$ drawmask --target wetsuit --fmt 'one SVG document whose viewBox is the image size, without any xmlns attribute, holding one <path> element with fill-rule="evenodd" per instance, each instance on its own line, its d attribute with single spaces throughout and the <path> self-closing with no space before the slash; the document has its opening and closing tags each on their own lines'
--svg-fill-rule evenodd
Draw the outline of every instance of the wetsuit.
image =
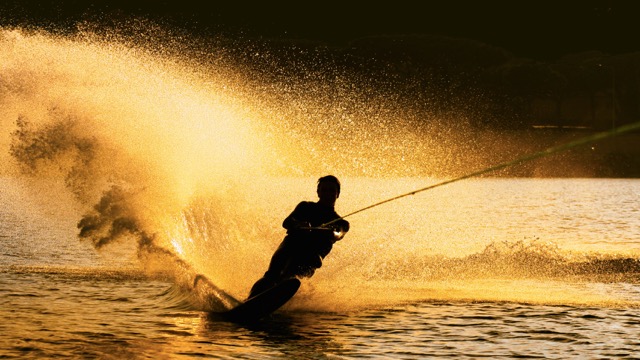
<svg viewBox="0 0 640 360">
<path fill-rule="evenodd" d="M 333 208 L 316 202 L 305 202 L 298 203 L 294 210 L 283 222 L 283 227 L 287 230 L 287 234 L 272 257 L 269 267 L 262 278 L 255 283 L 250 292 L 249 298 L 268 289 L 284 279 L 292 277 L 309 277 L 313 275 L 316 269 L 321 267 L 323 258 L 329 254 L 334 243 L 342 238 L 349 229 L 349 224 L 346 220 L 341 219 L 331 224 L 328 229 L 317 229 L 309 230 L 308 227 L 318 227 L 340 217 Z"/>
</svg>

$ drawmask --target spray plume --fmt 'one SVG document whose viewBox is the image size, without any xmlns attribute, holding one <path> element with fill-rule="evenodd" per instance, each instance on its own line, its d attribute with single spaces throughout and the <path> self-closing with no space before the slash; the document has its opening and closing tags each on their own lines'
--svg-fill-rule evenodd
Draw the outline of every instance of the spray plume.
<svg viewBox="0 0 640 360">
<path fill-rule="evenodd" d="M 1 76 L 2 129 L 14 128 L 9 139 L 2 141 L 21 173 L 42 178 L 62 178 L 66 187 L 86 210 L 78 224 L 80 238 L 90 241 L 98 250 L 123 241 L 135 240 L 139 260 L 152 271 L 154 265 L 191 286 L 208 287 L 206 292 L 223 294 L 210 282 L 195 277 L 199 270 L 178 255 L 174 245 L 181 242 L 168 237 L 167 224 L 173 224 L 197 193 L 204 192 L 222 197 L 238 186 L 238 179 L 252 179 L 266 155 L 256 151 L 261 141 L 252 131 L 249 114 L 240 112 L 246 107 L 233 103 L 221 88 L 224 84 L 209 86 L 205 80 L 157 54 L 111 42 L 105 43 L 89 36 L 69 39 L 42 33 L 29 33 L 18 30 L 0 32 Z M 233 300 L 220 295 L 218 305 L 228 307 Z M 188 236 L 184 232 L 175 236 Z"/>
</svg>

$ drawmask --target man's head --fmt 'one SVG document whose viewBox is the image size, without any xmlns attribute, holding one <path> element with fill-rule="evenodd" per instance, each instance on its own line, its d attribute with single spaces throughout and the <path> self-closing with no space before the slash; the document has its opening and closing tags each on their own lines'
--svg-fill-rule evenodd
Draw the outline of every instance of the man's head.
<svg viewBox="0 0 640 360">
<path fill-rule="evenodd" d="M 317 193 L 319 198 L 319 202 L 322 203 L 333 206 L 340 193 L 340 182 L 335 176 L 331 175 L 326 176 L 322 177 L 318 180 Z"/>
</svg>

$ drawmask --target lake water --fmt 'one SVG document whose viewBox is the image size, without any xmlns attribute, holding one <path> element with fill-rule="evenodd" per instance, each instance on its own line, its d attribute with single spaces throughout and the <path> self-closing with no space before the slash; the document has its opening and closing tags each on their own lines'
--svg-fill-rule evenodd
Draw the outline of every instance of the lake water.
<svg viewBox="0 0 640 360">
<path fill-rule="evenodd" d="M 452 184 L 381 206 L 349 217 L 353 230 L 337 245 L 313 278 L 305 280 L 296 296 L 274 315 L 254 324 L 225 323 L 210 312 L 224 309 L 223 301 L 204 302 L 176 276 L 147 271 L 125 245 L 109 245 L 98 252 L 88 241 L 77 239 L 78 209 L 58 204 L 32 191 L 33 186 L 16 178 L 0 178 L 0 314 L 5 319 L 0 326 L 0 356 L 4 358 L 91 358 L 111 359 L 236 358 L 256 359 L 273 358 L 488 358 L 635 358 L 640 352 L 640 181 L 619 179 L 473 179 Z M 255 222 L 265 229 L 218 239 L 197 240 L 195 234 L 220 234 L 210 227 L 224 226 L 203 214 L 216 209 L 211 200 L 190 207 L 192 256 L 183 245 L 182 257 L 224 292 L 240 300 L 265 269 L 271 253 L 283 235 L 279 223 L 301 198 L 313 199 L 313 178 L 271 179 L 278 187 L 268 192 L 256 192 L 252 202 L 257 212 L 272 209 Z M 425 178 L 385 179 L 345 178 L 337 209 L 343 214 L 389 196 L 436 182 Z"/>
</svg>

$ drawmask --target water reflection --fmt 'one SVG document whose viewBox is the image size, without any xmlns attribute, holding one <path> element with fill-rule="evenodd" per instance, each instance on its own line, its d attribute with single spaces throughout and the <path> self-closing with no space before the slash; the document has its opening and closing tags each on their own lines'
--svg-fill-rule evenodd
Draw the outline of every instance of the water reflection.
<svg viewBox="0 0 640 360">
<path fill-rule="evenodd" d="M 327 315 L 301 312 L 287 313 L 277 313 L 262 321 L 253 323 L 238 324 L 224 321 L 215 315 L 209 315 L 203 318 L 203 328 L 200 334 L 203 338 L 207 338 L 212 344 L 220 344 L 226 352 L 231 348 L 237 349 L 239 357 L 284 356 L 297 359 L 304 358 L 324 359 L 336 354 L 344 353 L 343 345 L 338 341 L 330 324 L 340 323 L 339 316 L 328 316 L 333 319 L 327 319 Z"/>
</svg>

